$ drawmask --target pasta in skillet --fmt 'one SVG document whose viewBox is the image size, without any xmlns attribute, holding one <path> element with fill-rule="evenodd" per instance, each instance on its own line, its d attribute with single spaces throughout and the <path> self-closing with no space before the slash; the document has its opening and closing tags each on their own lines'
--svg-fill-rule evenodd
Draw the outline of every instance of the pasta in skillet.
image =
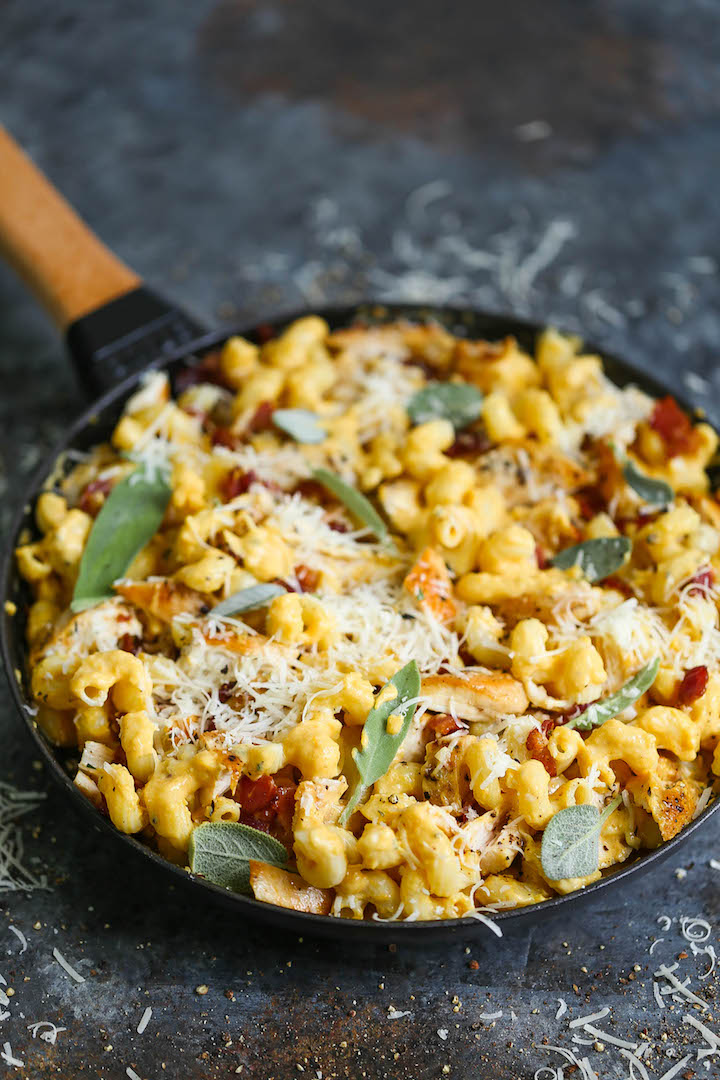
<svg viewBox="0 0 720 1080">
<path fill-rule="evenodd" d="M 250 861 L 250 886 L 258 899 L 292 908 L 358 919 L 442 919 L 534 903 L 585 886 L 611 867 L 674 836 L 709 802 L 720 770 L 720 633 L 715 575 L 720 571 L 720 510 L 705 472 L 718 443 L 710 425 L 691 422 L 671 398 L 655 401 L 635 387 L 617 388 L 579 342 L 547 329 L 531 357 L 512 338 L 496 343 L 458 338 L 439 326 L 398 323 L 333 331 L 319 317 L 307 317 L 260 346 L 236 336 L 180 379 L 175 398 L 163 373 L 146 375 L 111 435 L 39 497 L 36 508 L 38 535 L 17 548 L 17 565 L 33 594 L 27 615 L 29 683 L 41 729 L 55 745 L 79 751 L 75 784 L 121 832 L 138 835 L 183 867 L 207 824 L 251 827 L 283 844 L 282 858 Z M 599 844 L 590 872 L 555 879 L 549 852 L 552 822 L 572 807 L 596 807 Z M 83 594 L 101 527 L 128 556 L 105 593 Z M 141 499 L 140 482 L 167 488 L 154 528 L 142 538 L 139 514 L 122 516 L 122 497 Z M 388 757 L 380 776 L 362 771 L 376 737 Z M 416 670 L 421 682 L 413 701 L 396 688 Z M 121 526 L 108 531 L 112 504 Z"/>
</svg>

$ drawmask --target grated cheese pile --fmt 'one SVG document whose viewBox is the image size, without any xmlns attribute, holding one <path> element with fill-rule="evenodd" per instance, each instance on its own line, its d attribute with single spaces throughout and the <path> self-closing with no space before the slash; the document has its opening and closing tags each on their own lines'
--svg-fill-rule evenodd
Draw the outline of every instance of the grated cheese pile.
<svg viewBox="0 0 720 1080">
<path fill-rule="evenodd" d="M 273 640 L 240 657 L 216 644 L 208 645 L 198 630 L 193 628 L 190 644 L 184 647 L 177 663 L 159 656 L 152 659 L 155 704 L 159 723 L 174 731 L 177 744 L 198 738 L 211 719 L 229 747 L 238 742 L 277 738 L 298 723 L 310 698 L 336 687 L 346 672 L 364 670 L 371 659 L 386 651 L 397 658 L 398 668 L 414 658 L 421 672 L 435 672 L 441 664 L 457 662 L 458 636 L 418 608 L 413 608 L 402 583 L 402 574 L 394 577 L 358 586 L 351 595 L 319 593 L 318 598 L 342 629 L 342 636 L 323 652 L 304 659 Z M 221 686 L 233 682 L 246 701 L 241 712 L 220 700 Z"/>
<path fill-rule="evenodd" d="M 38 808 L 47 796 L 41 792 L 21 791 L 5 781 L 0 781 L 0 893 L 7 893 L 19 891 L 31 892 L 36 889 L 48 889 L 46 874 L 37 874 L 26 865 L 22 830 L 18 823 L 19 819 Z"/>
</svg>

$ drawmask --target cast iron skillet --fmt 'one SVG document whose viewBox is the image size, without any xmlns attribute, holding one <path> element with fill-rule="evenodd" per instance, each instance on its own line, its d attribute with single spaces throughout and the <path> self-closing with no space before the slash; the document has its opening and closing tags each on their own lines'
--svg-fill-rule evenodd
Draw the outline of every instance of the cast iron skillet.
<svg viewBox="0 0 720 1080">
<path fill-rule="evenodd" d="M 0 646 L 12 693 L 19 713 L 53 778 L 86 817 L 88 825 L 110 838 L 131 857 L 141 858 L 187 888 L 192 888 L 200 899 L 216 900 L 235 912 L 238 918 L 256 920 L 289 931 L 360 943 L 419 942 L 462 937 L 478 932 L 479 922 L 473 918 L 428 922 L 395 922 L 359 921 L 295 912 L 226 891 L 166 861 L 141 842 L 116 830 L 75 787 L 65 764 L 73 754 L 52 747 L 40 731 L 29 710 L 32 704 L 26 681 L 24 614 L 31 594 L 15 569 L 13 550 L 23 529 L 37 534 L 33 519 L 34 502 L 65 451 L 85 450 L 108 437 L 143 372 L 120 378 L 127 366 L 127 349 L 123 350 L 121 363 L 113 366 L 111 353 L 102 357 L 102 379 L 115 385 L 83 412 L 37 472 L 15 517 L 1 565 L 2 615 Z M 489 314 L 469 309 L 416 304 L 389 304 L 380 302 L 312 310 L 336 329 L 357 322 L 372 324 L 403 317 L 417 322 L 435 320 L 457 335 L 494 340 L 513 334 L 525 349 L 532 349 L 541 326 L 509 315 Z M 720 808 L 719 798 L 674 838 L 655 851 L 639 855 L 583 890 L 524 908 L 492 914 L 493 920 L 505 931 L 530 925 L 562 908 L 569 916 L 584 900 L 623 881 L 631 889 L 641 875 L 676 851 L 680 844 Z M 257 342 L 267 338 L 268 325 L 206 333 L 158 358 L 147 367 L 166 369 L 172 381 L 235 332 Z M 653 396 L 663 396 L 668 389 L 621 360 L 593 347 L 603 358 L 607 375 L 620 386 L 633 382 Z M 98 382 L 98 365 L 88 364 L 86 354 L 79 365 L 86 381 Z M 272 330 L 277 331 L 307 311 L 300 311 L 274 320 Z M 16 603 L 18 614 L 12 618 L 4 610 L 5 599 Z M 73 352 L 72 327 L 69 342 Z M 88 317 L 96 319 L 104 310 Z"/>
</svg>

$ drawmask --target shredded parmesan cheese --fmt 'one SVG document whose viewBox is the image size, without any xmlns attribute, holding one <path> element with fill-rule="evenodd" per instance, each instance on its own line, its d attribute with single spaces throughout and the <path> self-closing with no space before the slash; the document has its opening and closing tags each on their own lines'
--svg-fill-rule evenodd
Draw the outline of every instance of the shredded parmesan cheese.
<svg viewBox="0 0 720 1080">
<path fill-rule="evenodd" d="M 620 1039 L 602 1030 L 597 1028 L 590 1024 L 587 1024 L 582 1028 L 597 1039 L 601 1039 L 613 1045 L 635 1052 L 638 1048 L 638 1044 L 630 1042 L 626 1040 Z"/>
<path fill-rule="evenodd" d="M 19 1067 L 24 1067 L 24 1061 L 14 1057 L 10 1043 L 7 1041 L 3 1043 L 3 1048 L 0 1054 L 0 1058 L 9 1065 Z"/>
<path fill-rule="evenodd" d="M 56 1026 L 53 1022 L 47 1021 L 38 1021 L 38 1022 L 28 1025 L 28 1029 L 31 1033 L 33 1038 L 38 1038 L 55 1046 L 58 1034 L 68 1029 Z"/>
<path fill-rule="evenodd" d="M 136 1030 L 138 1034 L 142 1034 L 145 1031 L 152 1016 L 152 1007 L 148 1006 L 144 1011 Z"/>
<path fill-rule="evenodd" d="M 641 1080 L 651 1080 L 647 1071 L 641 1059 L 634 1053 L 626 1049 L 620 1049 L 619 1053 L 626 1058 L 630 1063 L 630 1080 L 636 1080 L 635 1066 L 637 1067 L 638 1073 Z"/>
<path fill-rule="evenodd" d="M 585 1027 L 585 1025 L 595 1020 L 602 1019 L 611 1013 L 609 1007 L 605 1007 L 598 1012 L 575 1018 L 568 1023 L 570 1029 L 577 1027 Z"/>
<path fill-rule="evenodd" d="M 21 944 L 21 949 L 18 955 L 22 955 L 27 949 L 27 940 L 24 934 L 17 928 L 13 925 L 11 925 L 7 928 L 17 937 Z"/>
<path fill-rule="evenodd" d="M 688 1054 L 683 1057 L 673 1066 L 659 1077 L 659 1080 L 672 1080 L 687 1064 L 691 1059 L 692 1055 Z"/>
<path fill-rule="evenodd" d="M 419 608 L 413 608 L 410 620 L 402 617 L 411 601 L 402 587 L 403 571 L 385 579 L 357 586 L 352 595 L 321 593 L 318 597 L 339 631 L 326 650 L 303 659 L 298 653 L 272 639 L 240 655 L 224 650 L 217 640 L 210 646 L 198 629 L 192 629 L 177 662 L 161 657 L 153 658 L 153 696 L 159 724 L 170 731 L 176 745 L 199 738 L 212 719 L 217 739 L 229 748 L 236 743 L 277 739 L 299 722 L 309 701 L 340 686 L 346 671 L 363 671 L 377 654 L 379 643 L 396 658 L 398 669 L 414 658 L 421 672 L 436 672 L 442 663 L 456 662 L 459 637 Z M 241 711 L 220 699 L 220 688 L 233 682 L 244 703 Z M 506 769 L 517 764 L 508 756 Z M 332 537 L 341 535 L 328 530 Z"/>
<path fill-rule="evenodd" d="M 52 954 L 55 959 L 60 965 L 74 981 L 80 984 L 86 981 L 84 977 L 73 967 L 68 962 L 59 951 L 57 948 L 53 948 Z"/>
<path fill-rule="evenodd" d="M 666 978 L 671 986 L 660 993 L 669 993 L 673 990 L 694 1003 L 699 1005 L 703 1010 L 707 1010 L 709 1007 L 707 1003 L 687 989 L 686 984 L 681 982 L 673 973 L 678 968 L 678 964 L 676 963 L 669 967 L 662 965 L 654 974 L 655 978 Z"/>
<path fill-rule="evenodd" d="M 467 913 L 467 917 L 471 917 L 487 926 L 498 938 L 503 936 L 502 929 L 491 919 L 489 917 L 478 910 L 474 910 Z"/>
<path fill-rule="evenodd" d="M 686 1023 L 694 1027 L 701 1033 L 708 1043 L 711 1053 L 715 1053 L 720 1052 L 720 1037 L 690 1013 L 684 1015 L 683 1020 Z"/>
</svg>

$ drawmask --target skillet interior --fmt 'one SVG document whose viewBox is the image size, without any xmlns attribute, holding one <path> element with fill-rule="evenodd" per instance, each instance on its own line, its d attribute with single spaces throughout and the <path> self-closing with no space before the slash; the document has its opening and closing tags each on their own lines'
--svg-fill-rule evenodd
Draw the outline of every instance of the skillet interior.
<svg viewBox="0 0 720 1080">
<path fill-rule="evenodd" d="M 464 936 L 478 931 L 479 922 L 472 918 L 427 922 L 389 922 L 357 921 L 291 911 L 228 892 L 169 863 L 133 837 L 120 833 L 75 787 L 64 763 L 73 755 L 53 748 L 45 739 L 27 709 L 31 697 L 25 687 L 24 613 L 30 596 L 27 587 L 16 571 L 12 552 L 23 529 L 35 535 L 32 507 L 64 450 L 86 450 L 109 436 L 122 410 L 122 406 L 141 376 L 141 372 L 124 380 L 81 414 L 64 439 L 39 469 L 14 520 L 2 566 L 2 600 L 13 600 L 19 613 L 11 618 L 3 608 L 0 629 L 0 645 L 13 697 L 50 773 L 98 832 L 110 836 L 191 889 L 202 890 L 236 912 L 238 918 L 258 920 L 292 932 L 360 942 L 426 942 Z M 414 321 L 435 320 L 457 335 L 497 340 L 511 334 L 530 352 L 542 325 L 503 315 L 493 315 L 462 308 L 438 308 L 426 305 L 369 303 L 361 305 L 313 310 L 335 329 L 359 321 L 369 324 L 405 317 Z M 676 851 L 679 844 L 720 808 L 720 799 L 716 799 L 682 832 L 653 852 L 641 853 L 584 890 L 537 904 L 492 915 L 503 931 L 526 926 L 563 908 L 574 907 L 613 883 L 638 876 Z M 166 369 L 172 380 L 234 332 L 255 341 L 267 336 L 268 323 L 206 334 L 176 354 L 157 361 L 152 367 Z M 662 396 L 672 390 L 602 350 L 588 347 L 602 356 L 607 375 L 620 386 L 633 383 L 653 396 Z M 279 330 L 308 311 L 301 311 L 273 320 L 272 329 Z M 691 411 L 678 395 L 673 395 Z"/>
</svg>

